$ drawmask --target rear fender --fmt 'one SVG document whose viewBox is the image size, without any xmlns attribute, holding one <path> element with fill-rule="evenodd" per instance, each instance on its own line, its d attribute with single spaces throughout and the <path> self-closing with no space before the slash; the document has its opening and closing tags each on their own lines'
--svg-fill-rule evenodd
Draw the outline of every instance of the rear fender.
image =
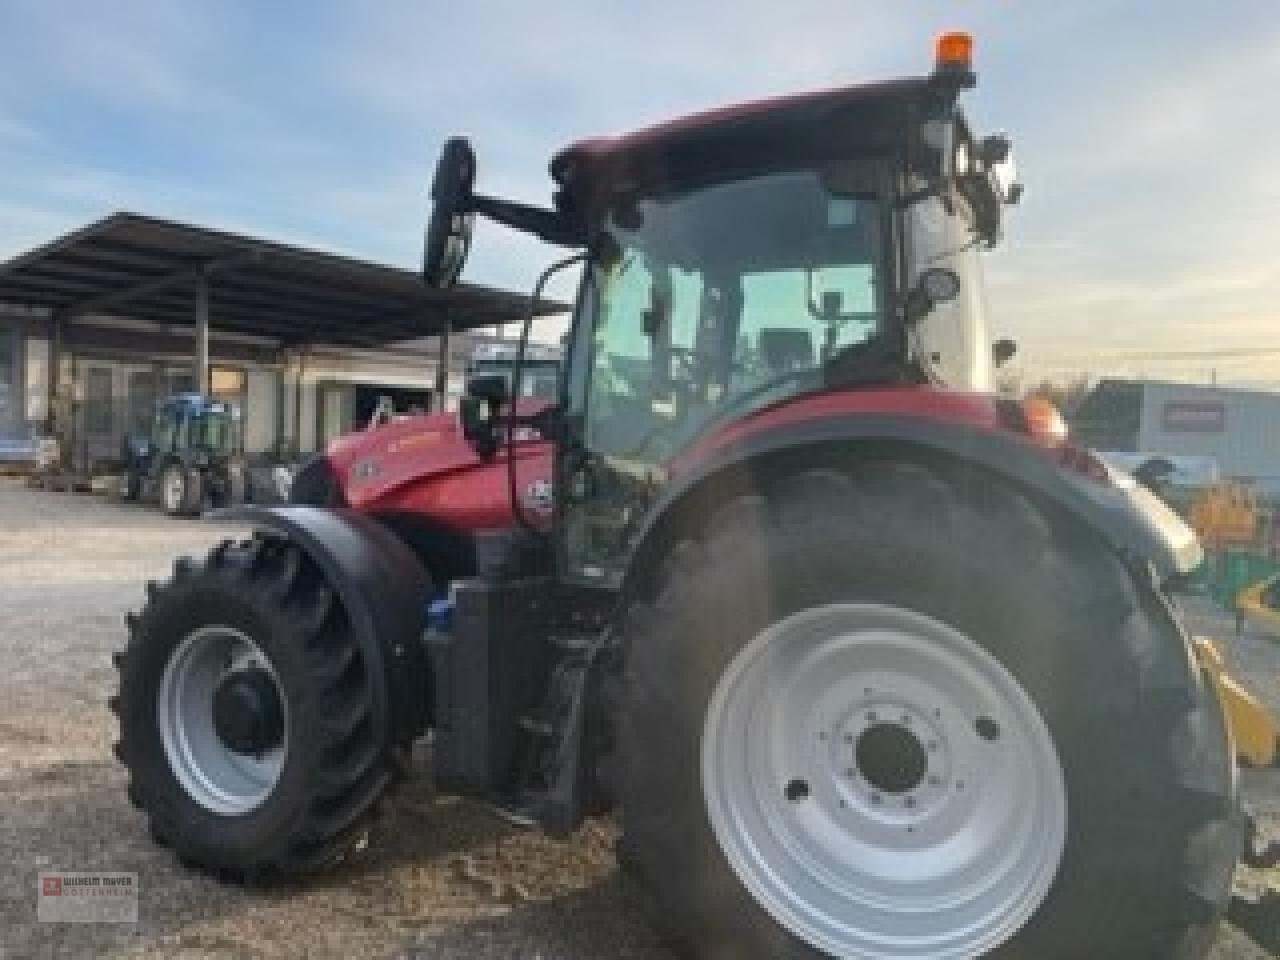
<svg viewBox="0 0 1280 960">
<path fill-rule="evenodd" d="M 1188 575 L 1200 564 L 1203 554 L 1193 531 L 1160 500 L 1122 474 L 1112 472 L 1109 485 L 1062 468 L 1047 451 L 1010 432 L 924 416 L 863 415 L 827 417 L 758 432 L 722 447 L 670 483 L 648 515 L 627 570 L 624 595 L 646 580 L 670 543 L 684 535 L 730 497 L 753 492 L 770 472 L 800 465 L 807 467 L 835 466 L 872 458 L 908 459 L 928 463 L 951 461 L 985 470 L 1029 495 L 1034 500 L 1080 519 L 1125 560 L 1149 567 L 1159 583 Z"/>
<path fill-rule="evenodd" d="M 375 710 L 388 718 L 391 742 L 406 743 L 425 729 L 430 715 L 430 672 L 421 638 L 424 627 L 424 609 L 432 588 L 431 579 L 410 549 L 382 524 L 353 510 L 301 506 L 267 507 L 244 506 L 213 512 L 210 519 L 250 526 L 264 536 L 286 539 L 300 547 L 318 566 L 345 608 L 372 676 L 384 676 L 386 686 L 375 685 Z"/>
</svg>

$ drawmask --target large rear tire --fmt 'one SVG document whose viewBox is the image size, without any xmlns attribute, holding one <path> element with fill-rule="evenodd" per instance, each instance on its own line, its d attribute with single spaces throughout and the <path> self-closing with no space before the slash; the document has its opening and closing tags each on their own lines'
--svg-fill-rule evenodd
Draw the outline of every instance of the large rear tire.
<svg viewBox="0 0 1280 960">
<path fill-rule="evenodd" d="M 727 504 L 702 532 L 675 545 L 626 622 L 626 694 L 620 733 L 625 861 L 651 892 L 656 919 L 686 956 L 698 958 L 942 958 L 1192 960 L 1205 954 L 1228 898 L 1239 842 L 1234 770 L 1220 710 L 1192 663 L 1179 628 L 1164 601 L 1076 523 L 1037 511 L 1023 496 L 986 476 L 900 464 L 872 464 L 849 471 L 806 471 Z"/>
<path fill-rule="evenodd" d="M 240 544 L 222 543 L 200 564 L 180 560 L 167 584 L 149 586 L 149 602 L 138 616 L 129 616 L 130 643 L 116 661 L 120 676 L 119 695 L 111 700 L 121 725 L 117 754 L 130 773 L 129 797 L 149 816 L 152 834 L 185 860 L 236 879 L 306 871 L 338 862 L 363 840 L 373 807 L 392 782 L 395 764 L 384 726 L 376 723 L 376 703 L 385 701 L 384 677 L 373 674 L 361 654 L 345 610 L 310 559 L 297 546 L 276 538 L 257 538 Z"/>
</svg>

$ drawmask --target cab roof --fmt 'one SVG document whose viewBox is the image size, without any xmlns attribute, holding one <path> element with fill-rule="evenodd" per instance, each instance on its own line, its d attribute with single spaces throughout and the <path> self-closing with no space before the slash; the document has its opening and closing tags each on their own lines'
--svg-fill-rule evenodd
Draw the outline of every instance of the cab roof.
<svg viewBox="0 0 1280 960">
<path fill-rule="evenodd" d="M 846 151 L 852 146 L 871 148 L 903 144 L 906 129 L 939 89 L 932 77 L 911 77 L 764 99 L 699 112 L 617 136 L 583 139 L 558 152 L 551 162 L 551 176 L 570 194 L 595 192 L 607 183 L 611 190 L 695 178 L 722 170 L 737 172 L 744 168 L 784 166 L 790 159 Z"/>
</svg>

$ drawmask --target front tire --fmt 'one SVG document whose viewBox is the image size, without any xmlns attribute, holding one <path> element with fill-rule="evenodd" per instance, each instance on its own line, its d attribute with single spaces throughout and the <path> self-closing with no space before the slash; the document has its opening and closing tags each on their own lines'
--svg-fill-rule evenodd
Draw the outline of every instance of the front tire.
<svg viewBox="0 0 1280 960">
<path fill-rule="evenodd" d="M 122 500 L 129 502 L 136 502 L 141 499 L 142 487 L 142 478 L 140 470 L 128 465 L 121 478 L 119 493 Z"/>
<path fill-rule="evenodd" d="M 203 499 L 203 478 L 199 471 L 175 462 L 164 468 L 160 480 L 160 497 L 162 509 L 171 516 L 193 516 L 199 514 Z"/>
<path fill-rule="evenodd" d="M 653 894 L 656 919 L 688 957 L 783 958 L 1104 958 L 1190 960 L 1204 956 L 1228 897 L 1239 839 L 1233 768 L 1220 711 L 1194 668 L 1168 608 L 1089 534 L 1067 518 L 1045 516 L 1015 491 L 979 475 L 881 463 L 844 472 L 809 471 L 732 502 L 696 537 L 678 543 L 626 625 L 627 693 L 622 722 L 622 799 L 626 860 Z"/>
<path fill-rule="evenodd" d="M 246 468 L 238 462 L 231 462 L 224 467 L 216 506 L 223 508 L 240 506 L 248 502 L 248 477 Z"/>
<path fill-rule="evenodd" d="M 121 726 L 117 754 L 130 773 L 129 797 L 149 816 L 152 834 L 185 860 L 237 879 L 307 871 L 339 861 L 360 842 L 375 804 L 393 780 L 394 759 L 375 706 L 385 694 L 360 652 L 348 616 L 314 564 L 294 545 L 278 539 L 256 538 L 241 544 L 223 543 L 201 565 L 179 560 L 172 580 L 149 589 L 149 602 L 139 615 L 129 617 L 130 641 L 116 661 L 120 676 L 119 695 L 111 700 Z"/>
</svg>

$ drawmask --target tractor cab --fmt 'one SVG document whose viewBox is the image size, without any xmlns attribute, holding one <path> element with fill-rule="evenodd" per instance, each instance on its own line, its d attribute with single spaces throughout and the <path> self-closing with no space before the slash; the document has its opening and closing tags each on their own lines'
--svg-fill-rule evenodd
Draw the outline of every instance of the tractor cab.
<svg viewBox="0 0 1280 960">
<path fill-rule="evenodd" d="M 555 210 L 537 210 L 473 193 L 475 157 L 462 139 L 446 145 L 432 190 L 437 206 L 427 234 L 427 281 L 452 283 L 474 212 L 581 250 L 582 278 L 568 346 L 567 369 L 553 430 L 559 442 L 555 486 L 561 492 L 562 554 L 567 576 L 616 588 L 656 498 L 732 426 L 806 399 L 929 386 L 984 393 L 993 387 L 993 347 L 986 323 L 980 253 L 999 241 L 1002 208 L 1021 196 L 1007 137 L 975 135 L 958 106 L 959 93 L 973 84 L 967 49 L 946 49 L 928 76 L 798 95 L 699 114 L 626 135 L 578 142 L 554 156 Z"/>
<path fill-rule="evenodd" d="M 241 444 L 241 425 L 239 411 L 232 405 L 214 401 L 199 394 L 181 394 L 165 399 L 156 413 L 148 442 L 157 453 L 175 454 L 187 451 L 199 451 L 212 456 L 227 456 L 238 452 Z"/>
</svg>

